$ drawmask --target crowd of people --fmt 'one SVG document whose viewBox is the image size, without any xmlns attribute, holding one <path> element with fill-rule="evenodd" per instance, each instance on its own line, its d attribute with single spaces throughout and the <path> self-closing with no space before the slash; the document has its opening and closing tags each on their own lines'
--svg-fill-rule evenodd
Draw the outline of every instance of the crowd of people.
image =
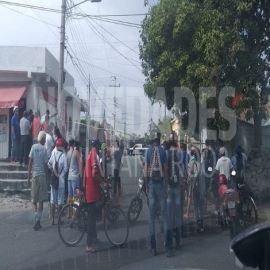
<svg viewBox="0 0 270 270">
<path fill-rule="evenodd" d="M 67 196 L 77 197 L 76 188 L 80 187 L 82 175 L 83 160 L 79 144 L 80 143 L 71 138 L 68 145 L 62 136 L 58 128 L 54 128 L 54 133 L 53 137 L 44 131 L 40 131 L 37 139 L 37 143 L 32 145 L 29 155 L 28 174 L 28 184 L 32 183 L 31 188 L 31 194 L 33 205 L 35 212 L 35 223 L 33 228 L 37 230 L 41 228 L 40 221 L 43 210 L 43 202 L 49 199 L 50 205 L 50 224 L 55 225 L 54 219 L 55 207 L 57 206 L 59 212 L 61 211 L 62 207 L 66 200 Z"/>
<path fill-rule="evenodd" d="M 92 148 L 88 156 L 85 166 L 83 166 L 83 160 L 80 147 L 80 143 L 71 138 L 68 143 L 62 137 L 58 128 L 55 128 L 53 137 L 44 131 L 40 131 L 37 138 L 37 143 L 32 145 L 29 156 L 28 175 L 28 184 L 32 183 L 31 188 L 31 194 L 34 211 L 34 224 L 33 229 L 38 230 L 42 228 L 40 221 L 43 213 L 43 203 L 49 199 L 50 205 L 50 224 L 55 225 L 55 212 L 56 206 L 59 214 L 64 204 L 78 197 L 77 190 L 79 188 L 85 189 L 85 199 L 88 208 L 87 241 L 86 251 L 95 253 L 97 250 L 93 245 L 99 241 L 96 232 L 96 217 L 101 191 L 101 185 L 105 187 L 107 186 L 106 180 L 107 176 L 106 153 L 106 143 L 100 143 L 99 139 L 92 140 Z M 116 141 L 114 155 L 114 176 L 115 178 L 113 190 L 113 195 L 117 196 L 121 196 L 121 179 L 119 174 L 122 164 L 122 160 L 123 149 L 120 145 L 119 141 Z"/>
<path fill-rule="evenodd" d="M 215 209 L 214 214 L 218 214 L 220 210 L 220 200 L 218 192 L 219 186 L 219 176 L 230 178 L 232 170 L 236 171 L 235 187 L 244 181 L 244 169 L 247 158 L 240 145 L 235 149 L 235 153 L 230 160 L 228 153 L 221 140 L 216 140 L 214 147 L 211 147 L 209 139 L 205 141 L 205 147 L 200 151 L 195 145 L 190 145 L 188 152 L 187 147 L 184 143 L 180 148 L 177 144 L 177 138 L 174 132 L 170 133 L 169 141 L 165 141 L 160 146 L 160 133 L 156 133 L 150 136 L 153 143 L 151 147 L 146 151 L 145 160 L 144 174 L 146 181 L 146 190 L 149 200 L 149 219 L 150 241 L 149 251 L 155 256 L 156 252 L 155 227 L 155 206 L 157 202 L 160 204 L 162 216 L 162 224 L 164 236 L 164 243 L 166 250 L 166 256 L 171 258 L 174 248 L 179 250 L 182 222 L 182 217 L 186 219 L 190 218 L 190 206 L 193 199 L 194 211 L 193 217 L 197 222 L 197 229 L 200 233 L 204 231 L 204 214 L 207 210 L 207 195 L 211 189 L 215 201 Z M 184 198 L 187 198 L 187 209 L 185 214 L 181 213 L 182 205 Z M 172 243 L 175 237 L 175 245 Z"/>
<path fill-rule="evenodd" d="M 194 211 L 193 218 L 197 220 L 198 231 L 204 232 L 204 214 L 207 210 L 207 195 L 211 189 L 215 200 L 215 214 L 219 212 L 220 203 L 218 191 L 219 186 L 218 181 L 219 175 L 224 175 L 228 179 L 233 169 L 237 172 L 236 183 L 242 183 L 244 179 L 244 169 L 247 158 L 240 146 L 235 149 L 235 153 L 232 158 L 228 158 L 228 152 L 219 139 L 212 148 L 209 140 L 205 140 L 205 146 L 201 152 L 196 146 L 192 145 L 188 148 L 184 143 L 179 147 L 176 134 L 172 132 L 169 137 L 169 141 L 160 146 L 160 133 L 151 134 L 152 145 L 146 151 L 144 163 L 144 174 L 149 207 L 150 252 L 156 256 L 155 221 L 156 202 L 160 203 L 166 256 L 171 258 L 174 248 L 179 250 L 182 231 L 182 218 L 190 219 L 190 207 L 193 199 Z M 88 206 L 87 242 L 85 251 L 94 253 L 98 251 L 94 245 L 99 242 L 96 231 L 96 210 L 100 200 L 101 186 L 107 187 L 106 143 L 101 143 L 98 139 L 92 140 L 92 147 L 84 167 L 79 143 L 72 139 L 67 143 L 62 136 L 58 128 L 54 128 L 52 134 L 51 125 L 46 125 L 46 131 L 39 131 L 36 141 L 32 146 L 29 154 L 28 176 L 28 183 L 32 182 L 31 193 L 34 211 L 34 229 L 38 231 L 41 227 L 40 221 L 43 210 L 43 202 L 47 200 L 49 191 L 50 196 L 49 200 L 51 209 L 50 224 L 55 225 L 54 217 L 56 206 L 60 213 L 63 204 L 73 198 L 78 196 L 76 189 L 80 187 L 85 187 L 85 199 Z M 116 141 L 114 154 L 114 176 L 113 195 L 121 196 L 122 190 L 121 179 L 119 175 L 122 164 L 123 147 Z M 19 123 L 25 128 L 20 128 L 24 157 L 27 142 L 25 131 L 33 129 L 33 125 L 29 124 L 28 115 L 24 114 Z M 187 213 L 182 213 L 183 199 L 187 197 Z M 12 131 L 16 139 L 16 127 Z M 43 119 L 48 119 L 49 113 Z M 15 108 L 14 115 L 18 113 Z M 24 159 L 26 165 L 28 160 Z M 173 243 L 175 238 L 175 246 Z"/>
<path fill-rule="evenodd" d="M 31 109 L 24 111 L 20 119 L 19 113 L 19 109 L 16 105 L 13 109 L 13 115 L 11 119 L 11 164 L 15 165 L 26 166 L 28 165 L 29 155 L 31 146 L 37 142 L 38 135 L 40 131 L 44 131 L 51 136 L 55 125 L 51 122 L 49 126 L 49 119 L 57 115 L 57 112 L 51 115 L 49 110 L 47 109 L 45 114 L 40 118 L 40 114 L 37 110 L 34 115 Z M 46 144 L 52 144 L 52 140 L 49 140 L 49 136 Z M 48 145 L 49 151 L 53 147 Z"/>
</svg>

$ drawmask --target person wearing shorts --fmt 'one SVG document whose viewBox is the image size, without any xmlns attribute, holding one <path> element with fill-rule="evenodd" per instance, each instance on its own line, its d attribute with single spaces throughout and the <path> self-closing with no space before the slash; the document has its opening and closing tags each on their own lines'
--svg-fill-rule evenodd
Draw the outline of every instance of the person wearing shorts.
<svg viewBox="0 0 270 270">
<path fill-rule="evenodd" d="M 80 188 L 81 183 L 80 182 L 80 165 L 81 159 L 79 151 L 76 149 L 75 144 L 75 140 L 71 138 L 69 141 L 70 150 L 68 151 L 67 156 L 67 162 L 69 170 L 68 171 L 68 196 L 71 197 L 69 196 L 77 197 L 76 189 L 79 188 Z"/>
<path fill-rule="evenodd" d="M 65 191 L 65 174 L 68 170 L 66 158 L 64 153 L 64 147 L 65 141 L 61 138 L 59 139 L 58 139 L 56 143 L 56 147 L 52 153 L 51 157 L 48 163 L 48 168 L 52 170 L 56 169 L 56 162 L 58 162 L 58 166 L 57 170 L 58 176 L 59 174 L 58 188 L 56 189 L 51 185 L 50 199 L 51 205 L 51 219 L 50 223 L 51 225 L 55 225 L 54 221 L 55 207 L 56 203 L 58 206 L 58 213 L 60 213 L 63 203 L 64 205 Z"/>
<path fill-rule="evenodd" d="M 38 137 L 38 143 L 33 145 L 30 152 L 29 156 L 28 173 L 28 185 L 30 185 L 31 172 L 32 170 L 32 177 L 31 182 L 32 180 L 31 194 L 33 206 L 35 213 L 34 215 L 35 221 L 33 229 L 38 230 L 42 228 L 40 224 L 40 220 L 42 215 L 43 209 L 43 202 L 47 200 L 47 189 L 46 176 L 48 172 L 47 162 L 48 162 L 47 152 L 44 146 L 46 139 L 46 132 L 40 131 Z M 37 208 L 37 203 L 39 204 Z"/>
</svg>

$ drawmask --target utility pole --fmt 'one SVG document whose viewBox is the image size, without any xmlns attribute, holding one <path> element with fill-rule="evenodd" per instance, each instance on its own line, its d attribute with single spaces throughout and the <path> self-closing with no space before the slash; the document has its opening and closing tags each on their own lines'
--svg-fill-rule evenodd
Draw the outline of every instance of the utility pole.
<svg viewBox="0 0 270 270">
<path fill-rule="evenodd" d="M 126 144 L 126 113 L 122 113 L 122 117 L 124 122 L 124 141 Z"/>
<path fill-rule="evenodd" d="M 63 88 L 64 68 L 64 60 L 65 40 L 65 21 L 66 11 L 71 9 L 87 1 L 88 0 L 85 0 L 72 6 L 67 9 L 66 6 L 66 1 L 68 0 L 62 0 L 61 11 L 61 17 L 60 38 L 60 49 L 59 64 L 58 85 L 58 91 L 57 108 L 58 114 L 57 125 L 61 132 L 62 128 L 62 116 L 63 114 L 62 110 L 64 106 L 63 99 Z M 92 3 L 97 2 L 101 2 L 101 0 L 91 0 Z"/>
<path fill-rule="evenodd" d="M 116 76 L 112 76 L 112 77 L 114 81 L 114 85 L 109 85 L 109 87 L 114 87 L 114 125 L 113 140 L 113 146 L 115 142 L 115 128 L 116 112 L 116 107 L 117 103 L 116 94 L 116 87 L 119 87 L 120 87 L 120 83 L 118 86 L 116 84 Z"/>
<path fill-rule="evenodd" d="M 60 130 L 61 133 L 62 129 L 62 118 L 63 98 L 63 83 L 64 63 L 64 59 L 65 39 L 65 24 L 66 4 L 66 0 L 62 0 L 61 13 L 61 18 L 60 37 L 60 47 L 59 66 L 58 85 L 58 98 L 57 102 L 58 118 L 57 125 Z"/>
<path fill-rule="evenodd" d="M 88 90 L 87 99 L 88 107 L 86 119 L 86 148 L 85 159 L 87 159 L 90 148 L 89 145 L 89 141 L 91 137 L 91 129 L 90 122 L 91 124 L 90 117 L 90 90 L 91 88 L 90 83 L 91 85 L 90 77 L 90 73 L 89 75 L 89 79 Z"/>
</svg>

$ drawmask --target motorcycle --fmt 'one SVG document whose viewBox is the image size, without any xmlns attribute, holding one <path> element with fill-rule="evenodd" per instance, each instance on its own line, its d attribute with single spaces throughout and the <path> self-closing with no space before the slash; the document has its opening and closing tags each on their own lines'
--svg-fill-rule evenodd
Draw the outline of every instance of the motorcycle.
<svg viewBox="0 0 270 270">
<path fill-rule="evenodd" d="M 227 184 L 227 180 L 225 176 L 226 175 L 221 174 L 219 177 L 219 188 L 218 193 L 221 201 L 221 205 L 217 223 L 219 230 L 220 233 L 228 229 L 230 230 L 230 235 L 231 239 L 236 236 L 239 231 L 240 227 L 245 227 L 245 224 L 243 218 L 242 220 L 240 208 L 241 206 L 238 194 L 236 190 L 228 187 Z"/>
<path fill-rule="evenodd" d="M 143 206 L 143 198 L 146 198 L 147 202 L 147 205 L 149 205 L 148 200 L 148 196 L 146 192 L 146 190 L 145 181 L 143 176 L 140 176 L 138 180 L 138 185 L 139 187 L 137 192 L 133 198 L 132 198 L 127 214 L 127 218 L 130 224 L 131 224 L 135 223 L 139 216 Z M 160 218 L 161 214 L 161 210 L 160 205 L 157 201 L 155 207 L 156 218 Z"/>
</svg>

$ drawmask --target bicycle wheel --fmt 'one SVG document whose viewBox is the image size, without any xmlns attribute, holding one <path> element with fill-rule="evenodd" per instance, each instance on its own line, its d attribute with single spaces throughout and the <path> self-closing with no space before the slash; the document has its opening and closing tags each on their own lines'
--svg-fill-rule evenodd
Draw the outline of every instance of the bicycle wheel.
<svg viewBox="0 0 270 270">
<path fill-rule="evenodd" d="M 85 231 L 85 219 L 84 214 L 81 210 L 78 205 L 74 204 L 66 204 L 62 209 L 59 215 L 58 222 L 58 231 L 60 238 L 63 242 L 65 244 L 68 246 L 74 246 L 78 244 L 80 242 L 84 235 Z"/>
<path fill-rule="evenodd" d="M 243 197 L 242 200 L 242 217 L 246 225 L 247 226 L 253 225 L 258 223 L 258 217 L 257 208 L 252 198 L 250 197 Z"/>
<path fill-rule="evenodd" d="M 142 201 L 140 197 L 139 196 L 135 196 L 131 201 L 127 214 L 127 218 L 130 224 L 131 224 L 135 223 L 139 216 L 142 208 Z"/>
<path fill-rule="evenodd" d="M 104 227 L 106 235 L 111 244 L 115 246 L 120 246 L 124 244 L 127 241 L 129 233 L 129 228 L 127 219 L 124 213 L 120 208 L 116 207 L 110 206 L 107 210 L 105 214 Z"/>
</svg>

